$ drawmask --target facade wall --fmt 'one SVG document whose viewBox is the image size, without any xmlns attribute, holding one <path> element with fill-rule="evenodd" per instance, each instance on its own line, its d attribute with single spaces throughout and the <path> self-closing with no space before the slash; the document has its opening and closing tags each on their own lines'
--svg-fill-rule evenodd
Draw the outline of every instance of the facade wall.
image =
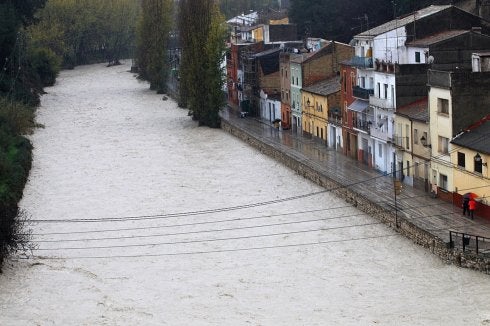
<svg viewBox="0 0 490 326">
<path fill-rule="evenodd" d="M 328 112 L 328 101 L 327 97 L 315 94 L 302 90 L 303 116 L 303 130 L 304 132 L 325 142 L 326 142 L 327 138 L 327 119 L 326 119 Z M 308 101 L 310 102 L 310 106 L 307 105 Z"/>
<path fill-rule="evenodd" d="M 357 85 L 358 81 L 357 70 L 356 68 L 348 65 L 341 65 L 341 70 L 340 74 L 341 80 L 341 93 L 340 106 L 342 110 L 342 145 L 343 153 L 353 158 L 357 158 L 357 132 L 353 128 L 353 118 L 354 120 L 353 112 L 347 109 L 349 105 L 353 103 L 355 99 L 353 95 L 353 87 Z"/>
<path fill-rule="evenodd" d="M 451 155 L 451 160 L 454 167 L 454 177 L 455 205 L 461 206 L 462 196 L 466 193 L 471 192 L 477 195 L 477 206 L 475 214 L 486 218 L 490 218 L 490 200 L 488 197 L 490 194 L 488 187 L 490 180 L 489 176 L 488 162 L 490 162 L 490 155 L 483 153 L 478 153 L 481 157 L 483 163 L 487 163 L 487 166 L 483 165 L 482 168 L 482 173 L 475 172 L 474 165 L 474 157 L 476 156 L 477 152 L 472 150 L 454 145 L 454 151 Z M 465 158 L 465 167 L 458 165 L 458 153 L 464 154 Z"/>
<path fill-rule="evenodd" d="M 430 181 L 432 185 L 436 184 L 441 192 L 440 196 L 445 196 L 445 192 L 453 191 L 452 170 L 452 166 L 449 155 L 443 152 L 451 152 L 451 145 L 449 142 L 453 135 L 452 126 L 452 107 L 450 90 L 441 88 L 430 87 L 428 101 L 429 101 L 430 131 L 431 157 L 431 166 Z M 438 99 L 448 100 L 448 114 L 438 112 Z M 441 139 L 447 139 L 447 147 L 439 140 Z M 451 201 L 453 197 L 449 197 Z M 443 176 L 447 177 L 445 180 Z"/>
<path fill-rule="evenodd" d="M 291 80 L 291 103 L 292 121 L 292 125 L 293 131 L 301 132 L 303 123 L 302 122 L 302 105 L 301 89 L 302 81 L 301 64 L 290 62 Z"/>
<path fill-rule="evenodd" d="M 378 59 L 382 61 L 403 64 L 408 62 L 408 55 L 406 51 L 405 44 L 407 38 L 406 36 L 406 32 L 404 27 L 401 27 L 374 37 L 373 44 L 373 59 Z"/>
<path fill-rule="evenodd" d="M 280 57 L 281 91 L 281 112 L 282 120 L 281 124 L 283 129 L 291 129 L 291 76 L 290 61 L 290 57 L 289 53 L 281 53 Z"/>
<path fill-rule="evenodd" d="M 453 136 L 488 114 L 490 111 L 490 82 L 490 72 L 468 73 L 451 73 L 451 80 L 452 110 L 451 114 L 453 123 L 452 128 Z"/>
</svg>

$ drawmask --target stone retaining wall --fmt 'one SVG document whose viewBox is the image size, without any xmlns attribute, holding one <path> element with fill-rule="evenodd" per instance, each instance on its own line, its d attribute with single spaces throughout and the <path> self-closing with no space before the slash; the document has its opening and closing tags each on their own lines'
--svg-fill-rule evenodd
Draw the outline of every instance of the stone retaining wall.
<svg viewBox="0 0 490 326">
<path fill-rule="evenodd" d="M 428 249 L 433 253 L 448 263 L 452 263 L 462 267 L 478 270 L 490 275 L 490 258 L 481 257 L 467 252 L 462 252 L 458 250 L 450 248 L 446 242 L 427 231 L 418 227 L 400 213 L 397 219 L 398 223 L 398 227 L 395 226 L 395 212 L 385 208 L 351 189 L 329 178 L 315 169 L 314 164 L 309 161 L 300 160 L 270 144 L 269 144 L 249 133 L 246 130 L 232 124 L 229 121 L 222 119 L 221 128 L 225 131 L 240 139 L 293 170 L 302 176 L 327 189 L 333 189 L 332 192 L 365 213 L 379 220 L 416 243 Z"/>
</svg>

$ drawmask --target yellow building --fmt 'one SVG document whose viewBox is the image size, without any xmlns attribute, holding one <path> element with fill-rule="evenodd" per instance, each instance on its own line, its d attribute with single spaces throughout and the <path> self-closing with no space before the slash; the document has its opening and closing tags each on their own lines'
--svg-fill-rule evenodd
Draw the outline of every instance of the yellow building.
<svg viewBox="0 0 490 326">
<path fill-rule="evenodd" d="M 450 202 L 452 201 L 452 196 L 451 192 L 454 190 L 453 177 L 453 168 L 450 155 L 450 140 L 453 136 L 453 111 L 451 89 L 446 87 L 431 86 L 429 89 L 429 97 L 430 134 L 431 154 L 431 161 L 430 182 L 433 188 L 437 187 L 438 196 Z"/>
<path fill-rule="evenodd" d="M 324 80 L 316 83 L 308 87 L 304 87 L 301 91 L 302 102 L 303 106 L 302 114 L 303 128 L 303 132 L 319 139 L 327 143 L 327 129 L 329 114 L 329 110 L 340 107 L 340 83 L 339 78 L 335 77 L 330 79 Z"/>
<path fill-rule="evenodd" d="M 484 217 L 490 217 L 490 184 L 488 163 L 490 162 L 490 115 L 469 127 L 469 129 L 458 135 L 451 141 L 453 148 L 451 152 L 451 160 L 453 167 L 453 178 L 455 197 L 455 201 L 460 201 L 463 196 L 467 193 L 472 193 L 477 196 L 477 202 L 480 202 L 477 206 L 476 215 Z"/>
<path fill-rule="evenodd" d="M 430 150 L 429 127 L 428 104 L 427 98 L 422 99 L 398 108 L 395 114 L 395 136 L 394 140 L 396 151 L 397 166 L 402 168 L 403 182 L 418 189 L 430 191 L 429 179 L 430 159 Z"/>
</svg>

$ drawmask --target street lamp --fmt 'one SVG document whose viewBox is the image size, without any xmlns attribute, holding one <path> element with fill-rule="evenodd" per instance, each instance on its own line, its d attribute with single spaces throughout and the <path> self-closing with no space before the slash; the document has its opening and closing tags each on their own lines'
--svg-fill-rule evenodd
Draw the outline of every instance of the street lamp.
<svg viewBox="0 0 490 326">
<path fill-rule="evenodd" d="M 475 162 L 480 163 L 481 163 L 482 166 L 487 166 L 487 163 L 486 162 L 482 162 L 482 159 L 479 153 L 478 152 L 474 158 Z"/>
<path fill-rule="evenodd" d="M 394 180 L 394 188 L 395 206 L 395 227 L 398 228 L 398 224 L 397 211 L 398 211 L 397 206 L 397 195 L 400 195 L 403 187 L 401 181 L 399 180 Z"/>
<path fill-rule="evenodd" d="M 420 140 L 422 145 L 425 147 L 431 148 L 431 144 L 427 144 L 427 140 L 424 135 L 420 138 Z"/>
</svg>

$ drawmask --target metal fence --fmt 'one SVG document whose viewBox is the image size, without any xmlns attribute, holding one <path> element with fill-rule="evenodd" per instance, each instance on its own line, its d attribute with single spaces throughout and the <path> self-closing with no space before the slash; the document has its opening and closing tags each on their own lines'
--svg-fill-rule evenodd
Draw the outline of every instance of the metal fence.
<svg viewBox="0 0 490 326">
<path fill-rule="evenodd" d="M 478 255 L 490 255 L 490 238 L 464 233 L 453 231 L 449 231 L 449 236 L 450 240 L 449 244 L 451 248 L 461 248 L 463 252 L 474 252 Z"/>
</svg>

